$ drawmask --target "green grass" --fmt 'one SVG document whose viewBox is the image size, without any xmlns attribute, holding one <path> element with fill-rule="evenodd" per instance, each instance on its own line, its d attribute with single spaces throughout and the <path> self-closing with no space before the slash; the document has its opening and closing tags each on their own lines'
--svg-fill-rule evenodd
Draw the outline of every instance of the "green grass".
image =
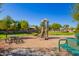
<svg viewBox="0 0 79 59">
<path fill-rule="evenodd" d="M 76 33 L 72 32 L 54 32 L 50 31 L 49 34 L 50 35 L 74 35 Z"/>
<path fill-rule="evenodd" d="M 20 36 L 33 36 L 37 33 L 34 33 L 30 34 L 15 34 L 13 35 Z M 6 37 L 7 36 L 4 34 L 0 34 L 0 39 L 5 39 Z M 6 35 L 8 36 L 8 38 L 11 34 Z"/>
<path fill-rule="evenodd" d="M 73 33 L 67 32 L 55 32 L 49 31 L 49 35 L 72 35 L 76 34 L 72 32 Z M 33 36 L 37 34 L 38 33 L 33 33 L 31 34 L 16 34 L 14 35 L 21 36 Z M 6 37 L 6 35 L 4 34 L 0 34 L 0 38 L 5 39 Z M 10 35 L 9 33 L 8 38 Z"/>
<path fill-rule="evenodd" d="M 2 34 L 0 34 L 0 39 L 3 39 L 1 38 L 5 39 L 6 37 L 6 35 Z"/>
</svg>

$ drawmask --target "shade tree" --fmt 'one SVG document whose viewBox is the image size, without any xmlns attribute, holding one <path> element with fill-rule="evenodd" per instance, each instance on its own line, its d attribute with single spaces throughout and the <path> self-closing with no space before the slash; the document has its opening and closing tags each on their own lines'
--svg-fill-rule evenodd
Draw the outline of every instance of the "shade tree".
<svg viewBox="0 0 79 59">
<path fill-rule="evenodd" d="M 52 31 L 60 31 L 60 29 L 62 26 L 62 25 L 58 23 L 54 23 L 49 26 L 54 30 Z"/>
</svg>

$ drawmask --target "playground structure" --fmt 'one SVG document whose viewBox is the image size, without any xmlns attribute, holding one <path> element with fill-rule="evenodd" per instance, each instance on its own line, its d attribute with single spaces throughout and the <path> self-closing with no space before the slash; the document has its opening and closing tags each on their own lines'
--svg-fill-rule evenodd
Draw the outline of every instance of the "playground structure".
<svg viewBox="0 0 79 59">
<path fill-rule="evenodd" d="M 59 51 L 61 51 L 61 48 L 65 49 L 65 50 L 75 56 L 79 56 L 79 34 L 76 34 L 76 38 L 68 38 L 59 40 Z M 65 43 L 63 44 L 60 43 L 63 41 L 65 41 Z"/>
<path fill-rule="evenodd" d="M 46 39 L 44 40 L 48 40 L 48 20 L 46 18 L 42 20 L 41 23 L 41 30 L 40 37 Z"/>
</svg>

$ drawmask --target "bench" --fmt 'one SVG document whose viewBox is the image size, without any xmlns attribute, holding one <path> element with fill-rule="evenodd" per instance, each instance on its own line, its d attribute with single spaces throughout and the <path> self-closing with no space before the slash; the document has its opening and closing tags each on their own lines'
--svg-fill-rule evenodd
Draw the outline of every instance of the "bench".
<svg viewBox="0 0 79 59">
<path fill-rule="evenodd" d="M 59 40 L 59 50 L 60 52 L 62 47 L 64 49 L 73 55 L 75 56 L 79 56 L 79 46 L 76 44 L 77 42 L 76 38 L 67 38 L 65 39 L 61 40 L 63 39 Z M 63 41 L 63 40 L 67 43 L 61 44 L 61 41 Z M 70 42 L 70 43 L 69 44 L 69 42 Z M 72 43 L 71 44 L 71 42 L 72 42 Z M 75 42 L 75 43 L 74 44 L 74 42 Z M 74 45 L 71 45 L 72 44 Z"/>
</svg>

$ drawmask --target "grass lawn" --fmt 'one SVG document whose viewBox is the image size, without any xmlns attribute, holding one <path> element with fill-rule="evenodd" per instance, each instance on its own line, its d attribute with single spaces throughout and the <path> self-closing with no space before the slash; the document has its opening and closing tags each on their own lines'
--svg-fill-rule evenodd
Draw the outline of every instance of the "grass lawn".
<svg viewBox="0 0 79 59">
<path fill-rule="evenodd" d="M 34 33 L 30 34 L 14 34 L 17 36 L 34 36 L 36 34 Z M 5 39 L 6 37 L 7 36 L 4 34 L 0 34 L 0 39 Z M 8 38 L 11 34 L 6 35 L 8 36 Z"/>
<path fill-rule="evenodd" d="M 49 31 L 49 33 L 47 34 L 52 35 L 74 35 L 76 33 L 71 32 L 73 33 L 69 32 L 55 32 Z M 14 35 L 21 36 L 33 36 L 37 33 L 34 33 L 30 34 L 16 34 Z M 6 35 L 4 34 L 0 34 L 0 38 L 1 38 L 5 39 L 6 37 Z M 10 35 L 9 33 L 8 38 Z"/>
<path fill-rule="evenodd" d="M 76 33 L 72 32 L 55 32 L 49 31 L 49 35 L 74 35 Z"/>
</svg>

